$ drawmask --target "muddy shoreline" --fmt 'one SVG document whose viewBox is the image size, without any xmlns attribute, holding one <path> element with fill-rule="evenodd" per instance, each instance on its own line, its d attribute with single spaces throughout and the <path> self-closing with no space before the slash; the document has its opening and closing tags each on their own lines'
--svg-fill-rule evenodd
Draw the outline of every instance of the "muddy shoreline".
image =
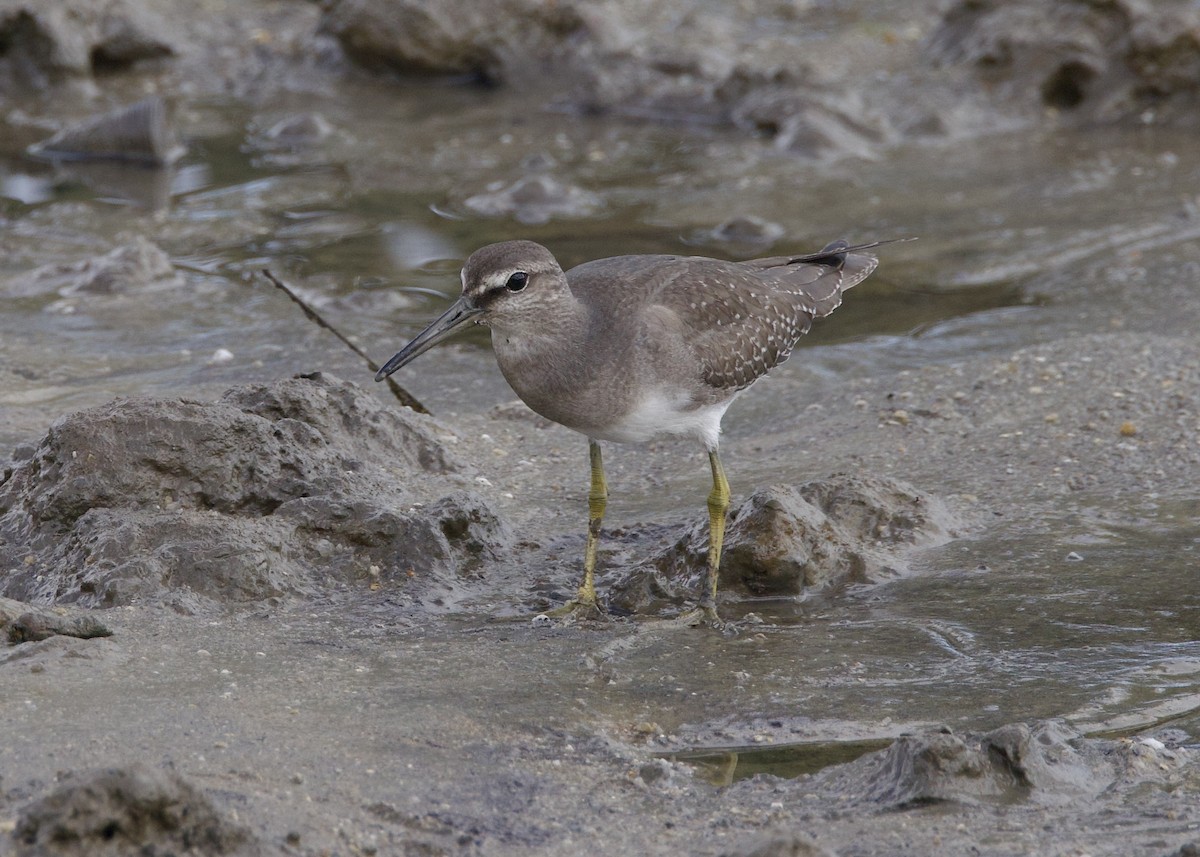
<svg viewBox="0 0 1200 857">
<path fill-rule="evenodd" d="M 1034 520 L 1088 513 L 1117 522 L 1145 507 L 1149 479 L 1159 506 L 1195 502 L 1179 460 L 1169 408 L 1142 400 L 1137 454 L 1116 423 L 1073 440 L 1037 437 L 1048 425 L 1037 397 L 1008 397 L 1002 386 L 972 395 L 973 419 L 1001 450 L 980 451 L 979 436 L 913 405 L 909 421 L 830 403 L 810 417 L 812 431 L 839 440 L 820 451 L 830 467 L 852 462 L 929 485 L 938 460 L 979 462 L 940 484 L 969 521 L 969 532 L 945 547 L 909 557 L 897 582 L 818 596 L 795 618 L 766 602 L 736 638 L 665 626 L 649 617 L 563 628 L 530 621 L 542 599 L 527 592 L 529 564 L 489 570 L 445 617 L 429 611 L 403 582 L 360 575 L 337 587 L 326 577 L 320 595 L 258 607 L 207 608 L 190 617 L 161 606 L 126 606 L 96 612 L 113 636 L 85 641 L 59 635 L 8 649 L 4 661 L 13 739 L 5 752 L 5 811 L 15 824 L 41 795 L 86 780 L 87 771 L 140 763 L 175 770 L 214 803 L 218 817 L 247 826 L 265 853 L 400 853 L 419 847 L 447 853 L 583 852 L 601 842 L 604 853 L 751 853 L 767 840 L 814 842 L 812 853 L 1042 853 L 1042 828 L 1056 826 L 1060 847 L 1096 854 L 1167 854 L 1194 841 L 1196 765 L 1187 735 L 1169 723 L 1155 728 L 1153 711 L 1125 723 L 1124 737 L 1083 739 L 1077 729 L 1104 730 L 1103 711 L 1040 722 L 1056 708 L 1031 703 L 1019 719 L 1054 733 L 1053 751 L 1075 760 L 1068 779 L 1024 771 L 1030 759 L 1014 749 L 1011 768 L 997 768 L 980 792 L 975 732 L 953 733 L 953 752 L 926 747 L 944 728 L 933 704 L 926 719 L 842 723 L 821 705 L 771 705 L 786 638 L 831 630 L 913 575 L 1005 574 L 1007 562 L 993 549 Z M 716 787 L 707 771 L 670 758 L 683 750 L 860 741 L 910 734 L 915 763 L 887 762 L 888 749 L 798 780 L 759 778 Z M 1073 456 L 1095 478 L 1074 492 L 1069 477 L 1033 487 L 1001 451 L 1014 432 L 1024 432 L 1045 456 Z M 1172 393 L 1199 396 L 1200 355 L 1191 343 L 1163 341 L 1153 350 L 1179 372 Z M 1104 369 L 1066 387 L 1055 407 L 1087 412 L 1090 392 L 1137 379 L 1096 360 Z M 513 480 L 490 464 L 467 464 L 466 474 L 487 473 L 503 516 L 503 496 L 563 475 L 533 472 Z M 580 539 L 567 527 L 550 598 L 569 593 Z M 729 677 L 693 688 L 670 674 L 698 657 Z M 521 430 L 511 453 L 537 458 L 543 444 L 559 444 L 558 429 Z M 887 398 L 898 377 L 862 379 L 847 396 Z M 905 379 L 916 402 L 936 400 L 947 378 Z M 1117 335 L 1087 343 L 1090 354 L 1125 355 L 1131 344 Z M 511 442 L 507 425 L 476 418 L 500 449 Z M 645 553 L 654 541 L 634 531 L 619 550 Z M 526 538 L 537 528 L 515 516 L 513 527 Z M 611 817 L 633 815 L 636 825 L 612 825 Z M 983 375 L 984 365 L 951 369 Z M 1072 562 L 1065 549 L 1050 566 Z M 792 680 L 807 672 L 802 654 Z M 1060 343 L 1061 357 L 1081 344 Z M 612 568 L 600 580 L 608 595 Z M 1126 832 L 1114 844 L 1111 824 Z"/>
</svg>

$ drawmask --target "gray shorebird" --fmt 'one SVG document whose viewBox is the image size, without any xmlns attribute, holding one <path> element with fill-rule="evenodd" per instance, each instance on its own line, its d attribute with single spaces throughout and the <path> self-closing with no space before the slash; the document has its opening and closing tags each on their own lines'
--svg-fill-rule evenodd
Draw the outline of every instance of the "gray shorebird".
<svg viewBox="0 0 1200 857">
<path fill-rule="evenodd" d="M 708 450 L 713 485 L 707 501 L 710 531 L 706 580 L 696 608 L 684 620 L 721 626 L 716 607 L 717 582 L 730 490 L 717 450 L 722 416 L 735 397 L 787 357 L 814 320 L 839 307 L 843 292 L 864 280 L 879 262 L 864 251 L 889 241 L 852 246 L 839 239 L 813 254 L 764 258 L 742 262 L 668 255 L 629 255 L 590 261 L 565 272 L 548 249 L 532 241 L 516 240 L 484 246 L 469 257 L 461 273 L 462 293 L 456 302 L 381 368 L 375 377 L 378 382 L 470 322 L 488 325 L 500 370 L 515 392 L 534 412 L 588 437 L 591 471 L 588 526 L 582 581 L 574 598 L 551 615 L 601 613 L 594 582 L 597 547 L 608 495 L 599 440 L 636 444 L 664 434 L 695 436 Z"/>
</svg>

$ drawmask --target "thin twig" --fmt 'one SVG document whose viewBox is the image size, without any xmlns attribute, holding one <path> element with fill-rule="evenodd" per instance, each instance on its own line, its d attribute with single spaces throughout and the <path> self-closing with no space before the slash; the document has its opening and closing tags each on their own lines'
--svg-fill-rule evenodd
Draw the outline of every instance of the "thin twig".
<svg viewBox="0 0 1200 857">
<path fill-rule="evenodd" d="M 373 374 L 381 368 L 363 351 L 353 342 L 327 321 L 311 306 L 294 291 L 277 278 L 269 269 L 264 268 L 261 273 L 276 287 L 282 291 L 295 303 L 299 306 L 307 317 L 319 326 L 329 331 L 367 363 Z M 386 381 L 390 389 L 400 403 L 419 413 L 428 414 L 429 412 L 418 400 L 400 386 L 389 376 Z"/>
</svg>

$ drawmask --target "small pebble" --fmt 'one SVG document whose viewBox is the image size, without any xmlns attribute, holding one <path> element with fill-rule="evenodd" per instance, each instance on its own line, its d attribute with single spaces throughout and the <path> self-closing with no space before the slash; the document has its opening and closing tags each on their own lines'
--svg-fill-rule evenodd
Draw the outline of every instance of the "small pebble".
<svg viewBox="0 0 1200 857">
<path fill-rule="evenodd" d="M 234 354 L 226 348 L 218 348 L 211 356 L 208 361 L 209 365 L 214 365 L 226 363 L 234 360 Z"/>
<path fill-rule="evenodd" d="M 1082 555 L 1076 552 L 1072 551 L 1066 555 L 1065 560 L 1073 562 L 1081 561 L 1085 558 Z"/>
<path fill-rule="evenodd" d="M 1130 421 L 1126 421 L 1121 424 L 1119 431 L 1121 436 L 1126 437 L 1130 437 L 1135 436 L 1138 432 L 1136 425 Z"/>
</svg>

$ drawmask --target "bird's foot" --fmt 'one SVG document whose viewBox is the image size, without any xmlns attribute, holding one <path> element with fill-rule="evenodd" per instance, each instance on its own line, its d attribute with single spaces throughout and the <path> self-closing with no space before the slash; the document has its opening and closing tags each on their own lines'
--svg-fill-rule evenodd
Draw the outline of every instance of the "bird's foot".
<svg viewBox="0 0 1200 857">
<path fill-rule="evenodd" d="M 719 616 L 715 607 L 711 604 L 701 604 L 685 612 L 672 621 L 678 624 L 691 627 L 707 627 L 720 632 L 728 636 L 737 635 L 737 630 L 734 624 L 723 621 Z"/>
<path fill-rule="evenodd" d="M 608 619 L 609 615 L 598 603 L 594 598 L 583 598 L 577 597 L 570 600 L 561 606 L 544 612 L 535 617 L 535 622 L 559 619 L 565 624 L 569 624 L 583 620 L 601 620 Z"/>
</svg>

